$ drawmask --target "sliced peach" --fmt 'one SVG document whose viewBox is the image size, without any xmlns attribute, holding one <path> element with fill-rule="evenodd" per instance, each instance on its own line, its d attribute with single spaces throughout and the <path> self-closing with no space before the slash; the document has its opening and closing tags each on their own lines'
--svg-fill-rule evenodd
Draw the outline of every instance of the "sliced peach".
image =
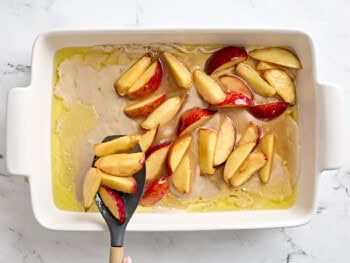
<svg viewBox="0 0 350 263">
<path fill-rule="evenodd" d="M 253 94 L 249 86 L 246 81 L 245 81 L 241 78 L 235 75 L 229 74 L 223 74 L 225 75 L 220 75 L 218 78 L 219 83 L 220 83 L 226 92 L 239 92 L 243 93 L 251 99 L 253 98 Z"/>
<path fill-rule="evenodd" d="M 106 186 L 101 186 L 99 189 L 99 194 L 103 203 L 108 209 L 113 216 L 122 224 L 125 222 L 126 218 L 126 211 L 125 202 L 122 196 L 110 188 Z"/>
<path fill-rule="evenodd" d="M 275 151 L 276 138 L 275 134 L 267 133 L 262 138 L 259 144 L 259 149 L 266 155 L 267 161 L 265 165 L 260 169 L 259 173 L 259 177 L 261 181 L 261 182 L 265 184 L 269 182 L 271 176 L 273 163 L 273 159 Z"/>
<path fill-rule="evenodd" d="M 162 125 L 168 122 L 173 119 L 180 109 L 184 101 L 184 97 L 176 96 L 171 98 L 170 98 L 165 101 L 157 108 L 150 114 L 148 116 L 141 124 L 141 127 L 148 130 L 157 127 L 158 125 Z"/>
<path fill-rule="evenodd" d="M 188 134 L 185 135 L 177 138 L 173 143 L 169 150 L 166 163 L 167 167 L 167 171 L 169 176 L 173 173 L 183 156 L 186 152 L 192 140 L 193 136 L 194 135 Z"/>
<path fill-rule="evenodd" d="M 191 161 L 190 156 L 188 152 L 186 152 L 179 163 L 171 177 L 170 176 L 173 185 L 178 192 L 184 194 L 189 193 L 191 189 Z"/>
<path fill-rule="evenodd" d="M 150 65 L 152 61 L 152 56 L 151 54 L 147 54 L 142 57 L 133 65 L 123 73 L 119 79 L 115 82 L 115 89 L 120 96 L 122 96 L 126 95 L 127 91 L 146 70 Z"/>
<path fill-rule="evenodd" d="M 258 62 L 255 60 L 249 57 L 245 60 L 246 61 L 241 62 L 248 66 L 254 70 L 256 70 L 256 67 Z"/>
<path fill-rule="evenodd" d="M 166 63 L 168 67 L 178 86 L 182 88 L 187 89 L 191 87 L 192 85 L 192 78 L 191 74 L 184 64 L 178 60 L 175 56 L 168 52 L 163 52 L 163 56 Z"/>
<path fill-rule="evenodd" d="M 198 138 L 198 150 L 199 160 L 200 174 L 203 175 L 212 175 L 214 174 L 216 170 L 214 166 L 214 157 L 217 139 L 217 133 L 215 130 L 206 128 L 201 128 L 199 129 Z"/>
<path fill-rule="evenodd" d="M 158 127 L 160 126 L 156 126 L 156 127 L 149 130 L 144 133 L 141 137 L 139 141 L 139 144 L 143 152 L 147 152 L 154 142 L 158 132 Z"/>
<path fill-rule="evenodd" d="M 252 68 L 246 64 L 242 63 L 239 63 L 236 67 L 236 73 L 247 82 L 252 89 L 258 94 L 262 96 L 268 96 L 266 97 L 272 96 L 276 94 L 276 90 L 271 86 L 261 77 L 260 76 L 258 72 L 257 72 Z"/>
<path fill-rule="evenodd" d="M 268 121 L 276 118 L 285 112 L 285 110 L 289 107 L 289 103 L 287 102 L 282 101 L 279 101 L 275 102 L 271 102 L 266 104 L 254 105 L 249 107 L 248 109 L 249 113 L 255 117 L 256 118 L 261 120 Z"/>
<path fill-rule="evenodd" d="M 235 143 L 236 132 L 232 120 L 226 115 L 222 117 L 221 123 L 218 134 L 215 148 L 214 159 L 214 163 L 213 161 L 214 166 L 216 166 L 220 165 L 225 162 L 228 157 L 232 151 Z"/>
<path fill-rule="evenodd" d="M 166 97 L 166 93 L 161 93 L 161 94 L 153 96 L 150 97 L 146 99 L 135 103 L 131 105 L 124 108 L 124 112 L 128 117 L 133 118 L 146 117 L 165 101 Z"/>
<path fill-rule="evenodd" d="M 256 151 L 256 152 L 251 153 L 248 157 L 240 167 L 236 173 L 229 179 L 231 186 L 236 187 L 240 186 L 246 182 L 260 169 L 265 165 L 266 161 L 266 157 L 264 153 L 260 151 Z"/>
<path fill-rule="evenodd" d="M 94 151 L 95 155 L 99 157 L 116 153 L 120 153 L 125 152 L 135 147 L 135 146 L 138 142 L 140 138 L 140 134 L 136 132 L 129 135 L 123 136 L 110 141 L 105 142 L 96 144 L 94 146 Z"/>
<path fill-rule="evenodd" d="M 227 46 L 213 53 L 208 59 L 205 66 L 205 72 L 209 75 L 210 75 L 221 70 L 223 70 L 232 67 L 237 64 L 247 59 L 248 55 L 246 51 L 243 47 L 229 46 Z"/>
<path fill-rule="evenodd" d="M 264 77 L 272 87 L 274 87 L 278 95 L 285 101 L 291 104 L 295 104 L 296 97 L 295 92 L 296 94 L 294 83 L 292 79 L 285 71 L 278 69 L 269 69 L 271 70 L 266 70 L 263 75 Z"/>
<path fill-rule="evenodd" d="M 257 63 L 256 70 L 261 71 L 269 70 L 270 69 L 274 69 L 278 67 L 274 64 L 268 62 L 262 61 L 260 61 Z"/>
<path fill-rule="evenodd" d="M 291 52 L 285 49 L 277 47 L 265 47 L 267 48 L 256 49 L 250 52 L 249 56 L 257 60 L 259 60 L 272 63 L 283 66 L 295 69 L 299 69 L 301 68 L 301 64 L 298 58 Z"/>
<path fill-rule="evenodd" d="M 149 182 L 160 176 L 162 171 L 164 170 L 168 152 L 171 145 L 171 143 L 170 142 L 166 142 L 155 146 L 150 149 L 147 153 L 146 162 L 146 182 Z"/>
<path fill-rule="evenodd" d="M 256 145 L 256 143 L 255 142 L 252 142 L 239 146 L 231 153 L 226 161 L 224 168 L 223 176 L 225 181 L 228 182 L 232 176 L 236 173 L 240 167 L 249 155 L 250 153 Z"/>
<path fill-rule="evenodd" d="M 162 77 L 162 67 L 161 63 L 159 59 L 156 60 L 156 61 L 151 64 L 149 68 L 142 74 L 139 77 L 132 86 L 128 89 L 127 93 L 128 97 L 135 99 L 139 99 L 142 98 L 147 97 L 155 92 L 159 87 L 161 83 Z"/>
<path fill-rule="evenodd" d="M 115 176 L 107 174 L 102 172 L 102 177 L 101 184 L 107 186 L 112 189 L 121 192 L 131 194 L 135 194 L 137 190 L 137 182 L 134 177 L 130 176 L 126 177 Z"/>
<path fill-rule="evenodd" d="M 237 146 L 238 146 L 251 142 L 258 143 L 260 138 L 260 129 L 257 123 L 255 122 L 250 122 L 249 126 L 244 130 L 241 136 L 239 142 L 238 140 Z"/>
<path fill-rule="evenodd" d="M 145 161 L 145 155 L 142 151 L 137 153 L 123 153 L 107 155 L 99 158 L 95 163 L 94 166 L 100 169 L 106 173 L 117 176 L 131 176 L 137 172 L 142 169 Z"/>
<path fill-rule="evenodd" d="M 182 113 L 182 114 L 179 121 L 177 133 L 179 137 L 179 135 L 183 135 L 191 132 L 205 123 L 212 118 L 216 111 L 211 110 L 197 107 L 194 107 Z"/>
<path fill-rule="evenodd" d="M 210 104 L 217 104 L 222 102 L 225 100 L 226 96 L 217 82 L 212 78 L 203 72 L 199 70 L 195 70 L 193 73 L 193 79 L 195 87 L 200 96 L 202 97 L 204 101 L 208 102 Z"/>
<path fill-rule="evenodd" d="M 143 195 L 140 202 L 141 205 L 146 207 L 155 205 L 158 202 L 168 193 L 170 186 L 169 178 L 164 176 L 159 178 L 158 178 L 146 185 L 145 188 Z"/>
<path fill-rule="evenodd" d="M 249 106 L 253 104 L 253 103 L 252 99 L 248 97 L 248 96 L 241 92 L 227 92 L 225 93 L 226 97 L 225 100 L 223 102 L 216 104 L 210 104 L 210 107 L 213 108 L 232 108 Z"/>
<path fill-rule="evenodd" d="M 93 202 L 96 194 L 97 193 L 101 183 L 101 180 L 102 176 L 100 171 L 96 168 L 89 168 L 84 176 L 83 185 L 83 200 L 85 211 L 89 209 Z"/>
</svg>

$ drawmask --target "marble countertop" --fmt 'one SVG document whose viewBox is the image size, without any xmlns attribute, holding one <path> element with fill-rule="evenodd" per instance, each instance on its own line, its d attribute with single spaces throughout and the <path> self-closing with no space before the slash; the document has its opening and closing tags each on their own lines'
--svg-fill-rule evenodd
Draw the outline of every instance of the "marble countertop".
<svg viewBox="0 0 350 263">
<path fill-rule="evenodd" d="M 109 236 L 107 232 L 68 232 L 47 230 L 37 223 L 32 213 L 29 188 L 23 177 L 7 175 L 4 163 L 5 153 L 5 130 L 6 94 L 10 88 L 18 86 L 28 86 L 30 82 L 31 66 L 31 50 L 34 39 L 41 32 L 62 29 L 175 28 L 289 28 L 302 29 L 312 35 L 316 45 L 318 73 L 318 81 L 326 83 L 335 83 L 344 89 L 345 101 L 350 101 L 350 51 L 350 29 L 349 2 L 345 0 L 325 1 L 289 1 L 283 4 L 272 1 L 243 0 L 237 1 L 193 1 L 178 0 L 171 4 L 164 0 L 148 1 L 135 0 L 125 1 L 96 1 L 88 0 L 70 1 L 68 6 L 67 1 L 45 0 L 1 0 L 0 6 L 0 180 L 0 262 L 26 262 L 30 263 L 43 262 L 85 262 L 108 262 Z M 350 262 L 350 162 L 348 158 L 340 171 L 323 173 L 317 212 L 312 221 L 301 227 L 258 230 L 192 232 L 163 232 L 159 233 L 131 232 L 126 235 L 126 254 L 132 256 L 134 262 L 250 262 Z M 349 121 L 350 104 L 346 104 L 346 117 L 342 122 L 346 134 L 344 146 L 350 145 Z M 345 150 L 345 156 L 350 156 L 349 146 Z"/>
</svg>

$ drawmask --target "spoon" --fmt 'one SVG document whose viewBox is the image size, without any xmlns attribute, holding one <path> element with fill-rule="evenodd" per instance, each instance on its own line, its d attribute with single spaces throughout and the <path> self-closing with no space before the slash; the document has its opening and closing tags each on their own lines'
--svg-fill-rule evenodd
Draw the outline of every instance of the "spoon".
<svg viewBox="0 0 350 263">
<path fill-rule="evenodd" d="M 110 234 L 111 245 L 110 252 L 110 256 L 109 263 L 120 263 L 123 261 L 124 253 L 123 249 L 124 243 L 124 237 L 127 225 L 135 211 L 137 207 L 142 196 L 145 184 L 146 173 L 146 169 L 145 164 L 141 170 L 134 175 L 134 177 L 137 182 L 137 192 L 134 194 L 129 194 L 118 192 L 124 199 L 125 203 L 126 213 L 126 220 L 122 225 L 119 220 L 114 217 L 103 203 L 98 193 L 97 195 L 96 193 L 95 200 L 99 210 L 106 222 L 108 226 Z M 122 135 L 112 135 L 104 138 L 102 142 L 108 141 L 124 136 Z M 142 150 L 138 143 L 130 152 L 141 152 Z M 98 159 L 95 155 L 93 163 Z"/>
</svg>

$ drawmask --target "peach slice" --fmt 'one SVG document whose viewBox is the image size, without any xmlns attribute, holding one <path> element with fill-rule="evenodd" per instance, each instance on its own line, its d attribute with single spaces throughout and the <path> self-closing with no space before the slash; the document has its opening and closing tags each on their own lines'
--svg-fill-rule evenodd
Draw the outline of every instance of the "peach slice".
<svg viewBox="0 0 350 263">
<path fill-rule="evenodd" d="M 288 102 L 280 101 L 276 101 L 278 102 L 273 102 L 265 104 L 255 105 L 249 107 L 248 109 L 249 113 L 255 117 L 256 118 L 261 120 L 268 121 L 278 117 L 279 116 L 289 107 L 289 103 Z"/>
<path fill-rule="evenodd" d="M 101 186 L 99 189 L 99 194 L 103 203 L 108 209 L 113 216 L 122 224 L 125 222 L 126 218 L 126 211 L 125 202 L 123 198 L 123 197 L 113 190 L 106 186 Z"/>
<path fill-rule="evenodd" d="M 244 130 L 241 136 L 239 142 L 238 140 L 237 146 L 240 146 L 247 143 L 253 142 L 257 144 L 259 142 L 260 136 L 260 129 L 257 123 L 253 122 L 250 122 L 249 126 Z"/>
<path fill-rule="evenodd" d="M 137 153 L 124 153 L 107 155 L 99 158 L 95 163 L 94 166 L 100 169 L 106 173 L 117 176 L 131 176 L 137 172 L 142 169 L 145 161 L 145 155 L 142 151 Z"/>
<path fill-rule="evenodd" d="M 230 182 L 231 186 L 236 187 L 240 186 L 246 182 L 260 169 L 265 165 L 266 161 L 266 157 L 264 153 L 260 151 L 256 151 L 256 152 L 251 153 L 238 170 L 230 179 Z"/>
<path fill-rule="evenodd" d="M 224 101 L 218 104 L 210 104 L 210 107 L 215 108 L 231 108 L 249 106 L 253 104 L 253 103 L 252 99 L 248 97 L 248 96 L 241 92 L 229 92 L 225 93 L 226 97 Z"/>
<path fill-rule="evenodd" d="M 93 202 L 96 194 L 97 193 L 101 183 L 101 180 L 102 176 L 101 171 L 96 168 L 89 168 L 84 176 L 83 185 L 83 202 L 85 210 L 86 211 L 89 209 Z"/>
<path fill-rule="evenodd" d="M 205 66 L 205 72 L 209 75 L 210 75 L 221 70 L 223 70 L 232 67 L 237 64 L 247 59 L 248 55 L 246 51 L 243 47 L 229 46 L 227 46 L 213 53 L 208 59 Z"/>
<path fill-rule="evenodd" d="M 167 157 L 168 152 L 172 143 L 168 142 L 154 146 L 147 152 L 146 163 L 146 182 L 149 182 L 160 176 L 163 169 L 164 169 Z"/>
<path fill-rule="evenodd" d="M 133 104 L 124 108 L 124 112 L 128 117 L 133 118 L 146 117 L 165 101 L 166 97 L 166 93 L 161 93 L 161 94 L 150 97 L 146 99 Z"/>
<path fill-rule="evenodd" d="M 186 152 L 179 163 L 171 177 L 170 176 L 173 185 L 178 192 L 184 194 L 189 193 L 191 189 L 191 161 L 190 156 L 188 152 Z"/>
<path fill-rule="evenodd" d="M 94 147 L 94 152 L 97 157 L 105 156 L 108 155 L 112 154 L 125 152 L 133 148 L 138 142 L 141 136 L 139 133 L 136 132 L 131 134 L 117 138 L 113 140 L 101 143 L 95 144 Z"/>
<path fill-rule="evenodd" d="M 194 135 L 188 134 L 185 135 L 177 138 L 173 143 L 169 150 L 166 163 L 167 167 L 167 171 L 169 176 L 173 173 L 180 161 L 183 156 L 186 152 L 192 140 L 193 136 Z"/>
<path fill-rule="evenodd" d="M 296 97 L 295 92 L 296 94 L 294 83 L 290 76 L 284 71 L 279 69 L 269 69 L 271 70 L 266 70 L 263 75 L 264 77 L 272 87 L 274 87 L 278 95 L 285 101 L 291 104 L 295 104 Z"/>
<path fill-rule="evenodd" d="M 140 203 L 141 205 L 146 207 L 155 205 L 158 202 L 168 193 L 170 186 L 170 182 L 168 177 L 161 177 L 157 179 L 156 179 L 145 186 L 145 189 L 142 197 Z"/>
<path fill-rule="evenodd" d="M 114 86 L 117 93 L 121 96 L 122 96 L 126 95 L 127 91 L 146 70 L 151 64 L 152 60 L 152 56 L 151 54 L 147 54 L 142 57 L 133 65 L 127 70 L 123 73 L 119 79 L 117 79 Z"/>
<path fill-rule="evenodd" d="M 142 74 L 140 76 L 135 82 L 128 90 L 127 93 L 128 97 L 135 99 L 138 99 L 146 97 L 150 95 L 156 91 L 159 87 L 161 83 L 162 77 L 162 67 L 161 63 L 159 59 L 156 60 L 156 61 L 151 64 L 149 68 Z"/>
<path fill-rule="evenodd" d="M 159 126 L 153 128 L 150 130 L 149 130 L 142 135 L 139 141 L 139 144 L 143 152 L 147 152 L 154 142 L 157 135 Z"/>
<path fill-rule="evenodd" d="M 214 166 L 214 156 L 216 147 L 217 137 L 217 133 L 215 130 L 207 128 L 201 128 L 199 129 L 198 138 L 198 150 L 199 160 L 200 174 L 203 175 L 212 175 L 214 174 L 216 170 Z"/>
<path fill-rule="evenodd" d="M 261 71 L 263 71 L 271 69 L 276 69 L 277 67 L 276 65 L 268 62 L 263 61 L 259 61 L 256 66 L 256 70 Z"/>
<path fill-rule="evenodd" d="M 272 96 L 276 94 L 276 90 L 271 86 L 261 77 L 260 76 L 258 72 L 257 72 L 252 68 L 246 64 L 242 63 L 239 63 L 236 67 L 236 73 L 247 82 L 252 89 L 258 94 L 262 96 L 268 96 L 266 97 Z"/>
<path fill-rule="evenodd" d="M 225 162 L 228 157 L 232 151 L 235 143 L 236 132 L 232 120 L 226 115 L 222 117 L 221 123 L 218 134 L 215 149 L 213 165 L 216 166 L 220 165 Z"/>
<path fill-rule="evenodd" d="M 251 99 L 253 99 L 253 94 L 248 84 L 241 78 L 235 75 L 227 74 L 225 74 L 218 77 L 219 84 L 220 83 L 221 84 L 225 91 L 232 92 L 239 92 L 243 93 Z"/>
<path fill-rule="evenodd" d="M 258 62 L 255 60 L 249 57 L 245 60 L 246 61 L 241 62 L 248 66 L 254 70 L 256 70 L 256 67 Z"/>
<path fill-rule="evenodd" d="M 182 113 L 182 114 L 180 118 L 178 126 L 177 135 L 183 135 L 191 132 L 205 123 L 211 118 L 212 118 L 216 111 L 211 110 L 197 107 L 194 107 Z"/>
<path fill-rule="evenodd" d="M 102 172 L 102 177 L 101 184 L 110 188 L 117 191 L 130 194 L 135 194 L 137 190 L 137 182 L 134 177 L 130 176 L 126 177 L 122 177 L 110 175 Z"/>
<path fill-rule="evenodd" d="M 204 100 L 210 104 L 217 104 L 222 102 L 225 100 L 226 96 L 217 82 L 212 78 L 203 72 L 199 70 L 195 70 L 193 73 L 193 79 L 196 90 L 203 99 Z"/>
<path fill-rule="evenodd" d="M 269 182 L 271 176 L 273 163 L 273 158 L 275 150 L 276 138 L 275 134 L 267 133 L 262 138 L 258 146 L 261 151 L 266 155 L 267 159 L 267 161 L 265 165 L 260 169 L 259 173 L 259 177 L 261 181 L 261 182 L 265 184 Z"/>
<path fill-rule="evenodd" d="M 272 63 L 290 68 L 296 69 L 300 69 L 301 68 L 301 64 L 298 58 L 291 52 L 285 49 L 277 47 L 266 47 L 268 48 L 263 48 L 254 50 L 249 53 L 249 56 L 257 60 L 259 60 Z"/>
<path fill-rule="evenodd" d="M 229 182 L 230 178 L 236 173 L 245 160 L 246 160 L 250 153 L 256 145 L 256 143 L 255 142 L 251 142 L 237 147 L 229 156 L 226 161 L 224 168 L 223 175 L 225 182 Z"/>
<path fill-rule="evenodd" d="M 157 127 L 158 125 L 162 125 L 168 122 L 173 119 L 180 109 L 184 101 L 184 97 L 176 96 L 171 98 L 170 98 L 165 101 L 157 108 L 150 114 L 148 116 L 141 124 L 141 127 L 148 130 Z"/>
<path fill-rule="evenodd" d="M 192 85 L 192 78 L 191 74 L 184 64 L 178 60 L 175 56 L 168 52 L 163 52 L 163 56 L 166 63 L 168 67 L 178 86 L 182 88 L 187 89 L 191 87 Z"/>
</svg>

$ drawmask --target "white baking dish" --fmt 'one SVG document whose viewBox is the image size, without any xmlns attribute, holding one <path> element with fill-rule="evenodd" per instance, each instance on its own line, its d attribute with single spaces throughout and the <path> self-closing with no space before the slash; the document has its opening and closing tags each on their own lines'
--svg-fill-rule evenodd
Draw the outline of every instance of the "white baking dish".
<svg viewBox="0 0 350 263">
<path fill-rule="evenodd" d="M 15 88 L 10 91 L 8 97 L 7 136 L 7 168 L 10 173 L 29 177 L 33 209 L 37 220 L 44 226 L 51 229 L 68 230 L 101 230 L 105 228 L 105 224 L 100 214 L 62 211 L 55 207 L 52 195 L 50 145 L 53 60 L 56 51 L 64 47 L 130 43 L 211 43 L 243 45 L 252 44 L 267 46 L 290 46 L 302 60 L 303 68 L 298 74 L 297 91 L 300 117 L 301 143 L 301 169 L 296 203 L 290 209 L 274 210 L 191 213 L 182 212 L 154 214 L 136 214 L 129 224 L 128 230 L 197 230 L 265 228 L 295 226 L 308 222 L 316 210 L 321 172 L 330 169 L 335 169 L 341 166 L 343 139 L 341 126 L 343 118 L 343 97 L 342 90 L 336 86 L 317 83 L 313 42 L 308 35 L 300 31 L 284 30 L 180 30 L 155 31 L 147 30 L 137 31 L 82 31 L 58 32 L 43 34 L 36 39 L 33 51 L 31 85 L 25 88 Z"/>
</svg>

